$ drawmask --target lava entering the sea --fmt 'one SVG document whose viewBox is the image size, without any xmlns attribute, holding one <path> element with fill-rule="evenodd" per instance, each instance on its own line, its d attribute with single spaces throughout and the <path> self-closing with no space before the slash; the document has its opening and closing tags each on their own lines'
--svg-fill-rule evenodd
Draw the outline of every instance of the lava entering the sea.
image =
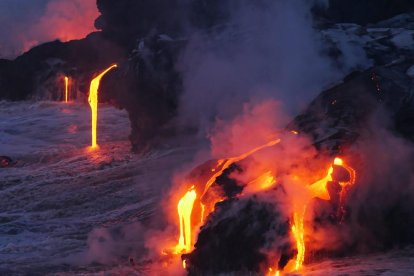
<svg viewBox="0 0 414 276">
<path fill-rule="evenodd" d="M 68 103 L 69 91 L 69 77 L 67 76 L 64 77 L 65 89 L 65 102 Z"/>
<path fill-rule="evenodd" d="M 116 64 L 113 64 L 97 76 L 91 81 L 90 86 L 88 100 L 91 109 L 92 123 L 92 130 L 91 128 L 92 137 L 91 148 L 93 149 L 97 148 L 97 128 L 98 106 L 98 91 L 101 79 L 106 73 L 117 66 Z"/>
<path fill-rule="evenodd" d="M 337 216 L 343 215 L 345 193 L 348 187 L 355 183 L 356 175 L 355 170 L 348 165 L 344 160 L 338 157 L 333 158 L 325 173 L 321 172 L 315 173 L 315 175 L 323 175 L 323 177 L 312 181 L 315 177 L 305 177 L 312 172 L 283 175 L 283 172 L 277 172 L 269 168 L 263 171 L 258 171 L 253 179 L 242 186 L 238 192 L 230 196 L 217 188 L 217 182 L 225 175 L 229 180 L 231 176 L 230 171 L 237 167 L 239 163 L 264 150 L 283 144 L 282 139 L 275 139 L 266 144 L 255 148 L 245 153 L 235 157 L 213 161 L 210 162 L 209 177 L 197 177 L 190 180 L 191 186 L 179 200 L 177 206 L 179 220 L 176 226 L 180 228 L 177 246 L 172 250 L 173 254 L 183 254 L 183 268 L 188 270 L 191 263 L 187 256 L 192 254 L 196 238 L 200 230 L 208 222 L 207 218 L 216 211 L 217 204 L 231 198 L 240 199 L 246 196 L 277 189 L 292 185 L 296 187 L 297 191 L 289 195 L 291 215 L 289 220 L 290 228 L 290 236 L 295 246 L 295 254 L 290 256 L 290 260 L 281 261 L 277 260 L 271 261 L 277 265 L 272 265 L 265 269 L 267 275 L 278 275 L 282 273 L 300 271 L 306 259 L 306 236 L 310 234 L 305 219 L 311 201 L 317 198 L 321 200 L 329 201 L 331 199 L 328 184 L 334 180 L 334 171 L 339 168 L 348 174 L 348 179 L 336 181 L 342 188 L 340 195 L 340 204 Z M 291 132 L 296 136 L 298 132 Z"/>
</svg>

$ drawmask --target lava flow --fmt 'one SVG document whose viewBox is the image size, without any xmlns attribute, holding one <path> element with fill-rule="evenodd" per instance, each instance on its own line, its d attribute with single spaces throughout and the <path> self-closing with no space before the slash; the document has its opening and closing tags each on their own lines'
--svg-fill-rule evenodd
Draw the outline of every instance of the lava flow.
<svg viewBox="0 0 414 276">
<path fill-rule="evenodd" d="M 117 66 L 116 64 L 113 64 L 101 73 L 91 81 L 88 99 L 89 104 L 91 108 L 92 118 L 92 138 L 91 147 L 96 149 L 97 145 L 97 119 L 98 113 L 97 115 L 98 109 L 98 91 L 101 79 L 106 73 Z"/>
<path fill-rule="evenodd" d="M 345 194 L 345 187 L 355 184 L 356 175 L 355 171 L 350 166 L 346 165 L 342 159 L 337 156 L 334 160 L 333 165 L 330 166 L 327 173 L 325 177 L 319 180 L 307 187 L 310 192 L 311 196 L 308 201 L 315 198 L 319 198 L 325 200 L 330 200 L 330 196 L 327 187 L 328 182 L 334 181 L 333 180 L 332 174 L 334 170 L 334 166 L 339 166 L 343 168 L 348 172 L 350 176 L 350 180 L 346 182 L 338 182 L 342 186 L 340 208 L 342 209 L 343 201 Z M 307 206 L 309 202 L 304 202 L 302 206 L 295 206 L 295 211 L 293 215 L 293 220 L 292 231 L 294 238 L 296 242 L 297 250 L 297 254 L 295 262 L 294 270 L 299 270 L 302 266 L 305 259 L 305 242 L 304 238 L 305 236 L 304 217 L 306 212 Z"/>
<path fill-rule="evenodd" d="M 193 250 L 193 241 L 195 229 L 204 223 L 205 218 L 214 211 L 214 206 L 219 202 L 225 200 L 222 196 L 208 191 L 220 175 L 233 164 L 242 160 L 262 149 L 270 147 L 277 144 L 282 140 L 278 139 L 265 144 L 239 156 L 226 159 L 218 160 L 215 167 L 210 171 L 214 173 L 201 187 L 196 184 L 192 186 L 180 199 L 177 206 L 179 219 L 180 235 L 174 251 L 175 254 L 188 253 Z M 340 158 L 337 157 L 329 167 L 324 177 L 316 181 L 309 185 L 304 184 L 309 182 L 297 176 L 293 176 L 291 180 L 299 186 L 304 192 L 305 196 L 294 193 L 291 196 L 292 213 L 291 226 L 291 235 L 295 242 L 297 251 L 295 259 L 290 261 L 285 267 L 275 267 L 269 268 L 269 274 L 278 275 L 283 272 L 292 272 L 300 270 L 305 260 L 306 244 L 305 245 L 306 228 L 304 218 L 309 204 L 312 199 L 317 198 L 324 200 L 330 200 L 330 195 L 327 188 L 329 182 L 334 181 L 333 174 L 335 166 L 341 167 L 347 171 L 350 177 L 348 181 L 342 182 L 338 182 L 343 189 L 341 193 L 341 205 L 343 199 L 346 187 L 355 183 L 355 171 Z M 277 183 L 277 177 L 273 175 L 272 171 L 266 171 L 252 181 L 248 182 L 244 188 L 244 192 L 239 195 L 240 197 L 246 194 L 250 194 L 266 190 L 281 183 Z M 198 225 L 192 224 L 192 219 L 196 222 L 201 222 Z M 183 261 L 183 267 L 186 268 L 188 264 Z M 192 212 L 194 207 L 198 209 L 196 212 Z"/>
<path fill-rule="evenodd" d="M 201 197 L 197 197 L 194 185 L 179 201 L 178 206 L 180 233 L 179 241 L 174 250 L 175 254 L 183 253 L 187 253 L 192 250 L 193 228 L 191 224 L 191 218 L 195 200 L 197 200 L 201 209 L 200 216 L 196 221 L 200 221 L 203 225 L 204 218 L 214 211 L 214 205 L 218 202 L 222 200 L 220 197 L 216 197 L 209 201 L 207 207 L 203 202 L 203 198 L 211 186 L 222 173 L 232 164 L 244 159 L 249 156 L 262 149 L 273 146 L 279 143 L 281 139 L 276 139 L 239 156 L 226 159 L 219 160 L 215 169 L 211 171 L 215 173 L 208 179 L 202 191 Z M 266 174 L 269 183 L 266 183 L 266 187 L 270 186 L 273 181 L 273 177 Z"/>
<path fill-rule="evenodd" d="M 69 89 L 68 90 L 69 86 L 69 79 L 66 75 L 64 78 L 65 84 L 65 100 L 66 104 L 68 101 L 68 97 Z"/>
<path fill-rule="evenodd" d="M 180 223 L 180 233 L 179 242 L 177 246 L 175 251 L 176 253 L 185 252 L 190 252 L 192 248 L 191 220 L 191 216 L 194 203 L 197 196 L 193 186 L 181 199 L 178 204 L 178 211 Z"/>
<path fill-rule="evenodd" d="M 217 162 L 217 168 L 213 170 L 215 172 L 211 178 L 206 182 L 202 195 L 200 196 L 200 200 L 202 201 L 210 187 L 223 172 L 225 170 L 229 168 L 233 164 L 244 159 L 260 150 L 273 146 L 281 142 L 280 138 L 269 142 L 261 146 L 255 148 L 248 152 L 238 156 L 226 159 L 222 159 Z M 209 206 L 202 205 L 202 210 L 203 210 L 201 218 L 201 222 L 203 222 L 205 217 L 207 217 L 213 210 L 215 204 L 221 200 L 217 198 L 217 199 L 212 202 L 209 202 Z M 272 179 L 273 181 L 273 177 L 271 175 Z M 207 206 L 207 211 L 206 209 Z"/>
</svg>

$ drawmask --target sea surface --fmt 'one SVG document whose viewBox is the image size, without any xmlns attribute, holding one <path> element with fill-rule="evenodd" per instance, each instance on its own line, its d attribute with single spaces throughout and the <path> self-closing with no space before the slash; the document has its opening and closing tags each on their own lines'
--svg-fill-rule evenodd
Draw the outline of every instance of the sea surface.
<svg viewBox="0 0 414 276">
<path fill-rule="evenodd" d="M 161 205 L 170 188 L 174 173 L 193 160 L 198 146 L 167 146 L 160 150 L 141 155 L 131 153 L 128 138 L 130 129 L 127 112 L 105 105 L 100 105 L 98 121 L 98 150 L 90 150 L 90 109 L 85 103 L 40 102 L 0 102 L 0 155 L 11 156 L 16 163 L 12 167 L 0 169 L 0 275 L 177 275 L 178 272 L 152 271 L 147 268 L 152 259 L 141 259 L 146 230 L 153 218 L 162 214 Z M 414 249 L 404 249 L 386 253 L 329 260 L 314 264 L 308 264 L 298 275 L 414 275 Z M 242 275 L 236 272 L 230 275 Z"/>
</svg>

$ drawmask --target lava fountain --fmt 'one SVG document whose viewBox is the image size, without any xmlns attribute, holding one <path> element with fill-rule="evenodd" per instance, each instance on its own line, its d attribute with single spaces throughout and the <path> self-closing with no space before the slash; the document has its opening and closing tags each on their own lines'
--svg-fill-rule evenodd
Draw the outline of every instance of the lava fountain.
<svg viewBox="0 0 414 276">
<path fill-rule="evenodd" d="M 117 66 L 116 64 L 113 64 L 101 73 L 91 81 L 88 99 L 89 104 L 91 108 L 92 120 L 92 139 L 91 146 L 93 149 L 97 147 L 97 120 L 98 112 L 97 114 L 98 108 L 98 91 L 101 79 L 106 73 Z"/>
</svg>

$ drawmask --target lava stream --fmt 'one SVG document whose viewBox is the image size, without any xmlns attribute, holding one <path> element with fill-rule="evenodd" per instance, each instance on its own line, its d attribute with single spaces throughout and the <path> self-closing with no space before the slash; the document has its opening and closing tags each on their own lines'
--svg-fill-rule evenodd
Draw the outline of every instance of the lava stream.
<svg viewBox="0 0 414 276">
<path fill-rule="evenodd" d="M 69 93 L 68 89 L 69 83 L 69 79 L 66 75 L 64 78 L 65 84 L 65 101 L 67 104 L 68 100 L 68 91 Z"/>
<path fill-rule="evenodd" d="M 238 156 L 226 159 L 219 160 L 218 163 L 217 167 L 221 166 L 221 169 L 212 170 L 215 172 L 211 178 L 209 179 L 205 185 L 204 190 L 200 198 L 201 199 L 203 199 L 204 195 L 206 194 L 208 190 L 211 186 L 216 180 L 216 178 L 220 176 L 223 172 L 225 170 L 231 166 L 232 164 L 242 160 L 262 149 L 270 147 L 280 143 L 281 139 L 277 139 L 269 142 L 268 143 L 253 149 L 248 152 Z M 206 213 L 205 206 L 203 206 L 203 217 L 202 215 L 201 220 L 203 222 L 205 217 L 206 217 L 213 211 L 210 207 L 207 211 Z M 216 204 L 211 204 L 214 205 Z"/>
<path fill-rule="evenodd" d="M 214 184 L 216 180 L 230 165 L 242 160 L 262 149 L 278 144 L 282 140 L 278 139 L 265 144 L 239 156 L 226 159 L 219 160 L 215 168 L 211 170 L 213 174 L 201 189 L 202 192 L 200 198 L 197 195 L 195 186 L 192 186 L 179 201 L 177 206 L 179 218 L 180 234 L 178 243 L 175 248 L 174 254 L 187 253 L 193 249 L 193 226 L 191 222 L 192 213 L 195 202 L 200 205 L 200 211 L 195 213 L 201 216 L 194 221 L 200 221 L 201 226 L 204 222 L 204 218 L 214 211 L 214 207 L 216 203 L 223 199 L 218 196 L 210 196 L 206 194 L 210 187 Z M 342 159 L 337 157 L 327 171 L 326 176 L 309 185 L 307 185 L 303 188 L 309 192 L 305 199 L 299 199 L 294 195 L 292 204 L 294 208 L 292 225 L 291 227 L 292 235 L 296 243 L 297 251 L 296 259 L 291 262 L 285 268 L 287 272 L 299 271 L 304 263 L 306 250 L 305 239 L 306 230 L 304 220 L 308 204 L 312 199 L 317 198 L 325 200 L 330 200 L 330 195 L 327 189 L 327 183 L 333 181 L 333 176 L 334 166 L 339 166 L 343 168 L 348 172 L 350 177 L 349 181 L 339 183 L 345 191 L 346 186 L 355 184 L 356 175 L 355 171 L 345 163 Z M 248 183 L 247 187 L 245 192 L 252 193 L 268 189 L 276 183 L 276 178 L 271 171 L 267 171 L 256 179 Z M 282 271 L 269 268 L 269 274 L 280 275 Z M 307 182 L 294 175 L 294 181 L 301 183 Z M 344 191 L 341 191 L 341 198 L 344 198 Z M 187 264 L 183 261 L 183 267 L 186 268 Z M 204 196 L 209 197 L 203 202 Z"/>
<path fill-rule="evenodd" d="M 346 186 L 354 185 L 356 177 L 355 170 L 350 167 L 351 166 L 346 165 L 342 159 L 336 156 L 333 163 L 329 168 L 327 173 L 325 177 L 317 181 L 308 187 L 311 194 L 311 199 L 315 198 L 319 198 L 325 200 L 330 200 L 330 196 L 327 187 L 328 182 L 333 181 L 332 174 L 334 170 L 334 165 L 342 167 L 347 170 L 350 176 L 350 180 L 346 182 L 338 182 L 342 186 L 340 208 L 343 208 L 343 202 L 345 195 L 344 191 Z M 306 202 L 302 210 L 295 211 L 293 220 L 292 231 L 296 244 L 298 253 L 297 254 L 295 264 L 295 270 L 299 270 L 302 266 L 305 258 L 305 250 L 306 248 L 304 240 L 305 235 L 304 220 L 305 213 L 307 208 L 308 202 Z"/>
<path fill-rule="evenodd" d="M 190 252 L 192 248 L 192 243 L 191 220 L 191 216 L 193 207 L 197 196 L 193 186 L 180 200 L 177 207 L 179 216 L 180 226 L 180 234 L 179 241 L 174 252 L 178 253 L 185 252 Z"/>
<path fill-rule="evenodd" d="M 177 206 L 178 210 L 179 217 L 180 233 L 179 241 L 175 248 L 175 254 L 181 253 L 184 249 L 185 252 L 190 252 L 192 248 L 192 230 L 191 219 L 192 211 L 194 204 L 195 200 L 198 199 L 195 191 L 194 185 L 179 201 Z M 218 161 L 217 167 L 222 167 L 219 169 L 214 169 L 211 171 L 215 172 L 212 177 L 209 178 L 205 185 L 204 191 L 200 198 L 201 200 L 210 187 L 223 172 L 225 170 L 232 164 L 246 158 L 247 157 L 262 149 L 278 144 L 280 141 L 280 139 L 276 139 L 271 141 L 264 145 L 258 147 L 250 151 L 239 156 L 227 159 L 223 159 Z M 206 210 L 206 206 L 200 202 L 200 206 L 201 212 L 199 220 L 203 225 L 204 218 L 208 216 L 213 210 L 210 208 Z M 268 176 L 270 179 L 271 183 L 273 183 L 273 176 Z M 213 205 L 219 201 L 219 199 L 216 199 Z M 271 184 L 268 182 L 267 186 Z"/>
<path fill-rule="evenodd" d="M 98 107 L 98 91 L 101 79 L 106 73 L 117 66 L 115 63 L 101 73 L 91 81 L 90 86 L 88 101 L 90 105 L 91 109 L 92 117 L 92 138 L 91 147 L 96 149 L 97 145 L 97 119 L 98 113 L 97 115 Z"/>
<path fill-rule="evenodd" d="M 297 254 L 295 264 L 295 270 L 299 270 L 301 267 L 304 261 L 305 255 L 305 246 L 304 237 L 305 233 L 304 226 L 304 217 L 306 210 L 306 206 L 304 206 L 302 210 L 294 213 L 294 223 L 292 226 L 292 232 L 296 241 L 297 249 Z"/>
</svg>

